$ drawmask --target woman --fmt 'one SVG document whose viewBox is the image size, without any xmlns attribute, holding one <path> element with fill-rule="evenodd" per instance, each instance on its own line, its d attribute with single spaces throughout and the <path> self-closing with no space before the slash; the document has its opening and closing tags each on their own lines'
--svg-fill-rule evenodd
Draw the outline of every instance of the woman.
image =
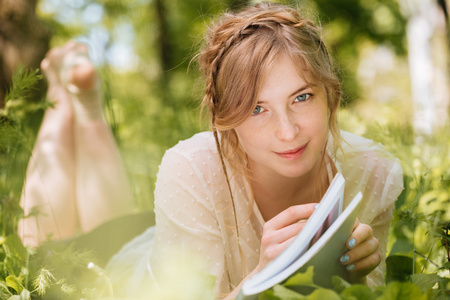
<svg viewBox="0 0 450 300">
<path fill-rule="evenodd" d="M 210 114 L 212 131 L 198 134 L 167 151 L 160 166 L 155 193 L 156 234 L 150 260 L 156 279 L 163 273 L 167 256 L 191 254 L 201 257 L 204 272 L 216 276 L 215 292 L 218 298 L 233 299 L 244 280 L 259 271 L 280 254 L 300 231 L 325 192 L 335 174 L 339 171 L 346 179 L 345 205 L 360 190 L 363 194 L 363 203 L 352 234 L 347 243 L 348 252 L 342 254 L 340 261 L 348 269 L 348 277 L 352 282 L 382 283 L 384 261 L 388 233 L 394 203 L 402 188 L 402 173 L 398 163 L 378 143 L 338 130 L 337 119 L 341 90 L 324 44 L 312 22 L 301 17 L 296 10 L 274 3 L 263 3 L 234 14 L 226 14 L 210 30 L 203 50 L 199 55 L 199 61 L 205 75 L 206 88 L 203 106 Z M 95 110 L 85 102 L 81 101 L 81 107 L 88 111 Z M 62 86 L 48 74 L 50 85 Z M 86 154 L 86 159 L 93 167 L 97 162 Z M 95 176 L 91 176 L 91 184 L 96 182 Z M 108 147 L 102 147 L 100 151 L 108 151 Z"/>
<path fill-rule="evenodd" d="M 363 202 L 359 217 L 348 243 L 348 253 L 342 253 L 341 262 L 346 266 L 350 280 L 362 282 L 367 278 L 370 284 L 381 284 L 388 231 L 392 215 L 393 204 L 402 189 L 402 174 L 399 164 L 381 146 L 363 138 L 347 133 L 339 131 L 336 117 L 341 91 L 327 52 L 315 26 L 292 9 L 276 4 L 263 3 L 234 14 L 226 14 L 210 29 L 206 44 L 198 59 L 206 77 L 206 91 L 202 106 L 210 112 L 212 132 L 201 133 L 167 151 L 160 166 L 155 193 L 156 237 L 151 263 L 157 274 L 158 263 L 170 249 L 187 249 L 207 259 L 206 271 L 216 276 L 216 291 L 219 296 L 233 299 L 244 280 L 260 270 L 281 253 L 299 232 L 326 190 L 336 172 L 342 173 L 346 179 L 345 204 L 359 191 L 363 192 Z"/>
</svg>

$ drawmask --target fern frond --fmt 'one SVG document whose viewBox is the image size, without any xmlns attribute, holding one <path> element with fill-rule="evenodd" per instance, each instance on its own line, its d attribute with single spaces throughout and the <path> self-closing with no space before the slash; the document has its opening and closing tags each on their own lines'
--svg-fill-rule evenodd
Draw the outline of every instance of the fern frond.
<svg viewBox="0 0 450 300">
<path fill-rule="evenodd" d="M 37 293 L 41 296 L 45 294 L 47 289 L 54 283 L 55 279 L 54 275 L 47 269 L 46 268 L 42 268 L 41 270 L 40 268 L 38 275 L 33 282 L 33 287 Z"/>
<path fill-rule="evenodd" d="M 40 75 L 38 69 L 32 71 L 26 68 L 25 66 L 21 65 L 17 69 L 12 76 L 12 85 L 7 94 L 5 98 L 6 103 L 11 100 L 16 99 L 27 99 L 36 88 L 38 81 L 42 79 L 42 75 Z"/>
</svg>

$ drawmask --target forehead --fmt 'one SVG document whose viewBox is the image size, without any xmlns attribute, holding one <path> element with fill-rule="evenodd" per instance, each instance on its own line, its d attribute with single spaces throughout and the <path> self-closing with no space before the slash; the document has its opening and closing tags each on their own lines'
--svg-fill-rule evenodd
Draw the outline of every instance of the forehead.
<svg viewBox="0 0 450 300">
<path fill-rule="evenodd" d="M 305 87 L 311 87 L 316 85 L 316 81 L 312 76 L 303 63 L 299 61 L 295 61 L 289 56 L 284 54 L 277 57 L 271 64 L 267 70 L 263 80 L 259 94 L 259 100 L 265 100 L 262 98 L 270 98 L 290 92 L 294 92 L 300 88 Z"/>
</svg>

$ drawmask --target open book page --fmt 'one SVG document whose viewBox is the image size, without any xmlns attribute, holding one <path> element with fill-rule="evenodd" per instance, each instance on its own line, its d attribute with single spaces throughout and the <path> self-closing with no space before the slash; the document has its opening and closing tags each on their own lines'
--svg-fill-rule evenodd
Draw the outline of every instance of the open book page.
<svg viewBox="0 0 450 300">
<path fill-rule="evenodd" d="M 335 203 L 331 211 L 328 216 L 320 227 L 319 229 L 313 238 L 309 246 L 310 247 L 320 238 L 339 216 L 341 212 L 342 203 L 343 201 L 343 196 L 339 201 Z"/>
<path fill-rule="evenodd" d="M 260 293 L 284 281 L 297 272 L 304 272 L 309 266 L 314 265 L 314 282 L 319 285 L 326 287 L 331 287 L 331 277 L 334 275 L 342 276 L 346 269 L 339 263 L 339 257 L 347 251 L 346 242 L 352 232 L 362 198 L 362 194 L 358 193 L 352 201 L 343 212 L 318 240 L 300 257 L 287 267 L 279 272 L 271 274 L 272 276 L 263 281 L 253 282 L 249 280 L 244 283 L 239 295 L 237 299 L 252 299 Z M 302 291 L 300 286 L 298 291 Z"/>
<path fill-rule="evenodd" d="M 244 283 L 244 285 L 251 286 L 268 280 L 268 279 L 281 272 L 298 259 L 305 253 L 315 236 L 321 229 L 327 219 L 331 216 L 330 223 L 338 216 L 343 201 L 345 180 L 341 174 L 337 173 L 334 178 L 322 199 L 319 206 L 309 218 L 301 232 L 287 248 L 274 260 L 258 273 Z"/>
</svg>

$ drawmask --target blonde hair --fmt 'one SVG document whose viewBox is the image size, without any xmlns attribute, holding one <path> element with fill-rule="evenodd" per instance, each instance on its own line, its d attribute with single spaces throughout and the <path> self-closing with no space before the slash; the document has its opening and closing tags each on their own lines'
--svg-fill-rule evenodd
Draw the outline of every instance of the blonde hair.
<svg viewBox="0 0 450 300">
<path fill-rule="evenodd" d="M 221 138 L 217 140 L 219 153 L 230 163 L 234 170 L 242 170 L 246 165 L 246 156 L 241 148 L 234 128 L 238 126 L 250 116 L 256 106 L 258 95 L 266 75 L 276 58 L 282 55 L 288 55 L 299 69 L 306 70 L 310 76 L 325 86 L 329 116 L 329 129 L 336 144 L 340 146 L 340 136 L 336 113 L 339 106 L 341 95 L 341 87 L 332 65 L 330 57 L 319 34 L 319 28 L 314 25 L 312 21 L 305 19 L 294 9 L 275 3 L 262 3 L 247 8 L 238 13 L 225 13 L 218 23 L 209 28 L 205 46 L 199 56 L 199 62 L 204 74 L 206 82 L 205 94 L 202 103 L 202 109 L 208 108 L 212 130 L 220 132 Z"/>
</svg>

